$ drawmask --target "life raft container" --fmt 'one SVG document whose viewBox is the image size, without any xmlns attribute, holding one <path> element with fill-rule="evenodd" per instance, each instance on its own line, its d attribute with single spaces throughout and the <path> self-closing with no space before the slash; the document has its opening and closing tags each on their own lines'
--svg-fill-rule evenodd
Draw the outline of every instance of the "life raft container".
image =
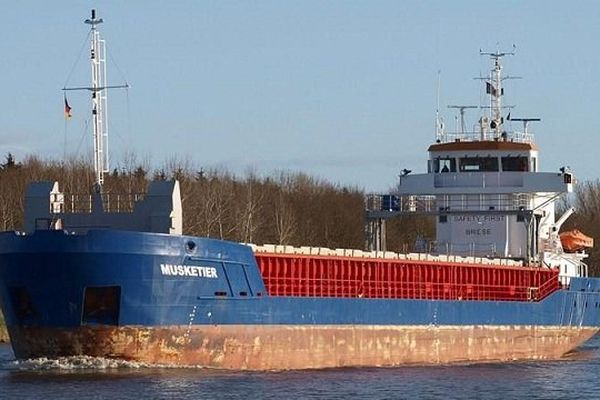
<svg viewBox="0 0 600 400">
<path fill-rule="evenodd" d="M 576 229 L 560 233 L 560 239 L 564 250 L 568 252 L 572 252 L 581 251 L 587 248 L 592 248 L 594 245 L 594 238 L 589 237 Z"/>
</svg>

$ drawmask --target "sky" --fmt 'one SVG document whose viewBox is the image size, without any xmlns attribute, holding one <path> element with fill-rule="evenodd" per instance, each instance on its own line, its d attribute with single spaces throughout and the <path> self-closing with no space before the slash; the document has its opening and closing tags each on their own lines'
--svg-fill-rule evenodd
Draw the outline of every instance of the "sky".
<svg viewBox="0 0 600 400">
<path fill-rule="evenodd" d="M 439 92 L 440 114 L 451 128 L 457 114 L 446 106 L 453 104 L 482 104 L 482 83 L 472 78 L 487 75 L 491 64 L 478 51 L 510 50 L 516 45 L 516 55 L 504 60 L 505 73 L 524 79 L 506 81 L 504 103 L 516 106 L 511 116 L 542 118 L 532 128 L 541 151 L 540 170 L 555 171 L 567 164 L 581 180 L 598 179 L 600 171 L 596 166 L 600 135 L 596 118 L 600 113 L 600 85 L 599 72 L 600 2 L 526 1 L 335 1 L 215 1 L 18 1 L 0 0 L 0 111 L 0 157 L 11 151 L 19 160 L 28 155 L 57 160 L 74 156 L 91 157 L 90 105 L 88 92 L 69 92 L 73 118 L 64 121 L 62 87 L 89 85 L 88 26 L 83 23 L 94 7 L 105 22 L 99 27 L 108 44 L 108 84 L 129 83 L 130 90 L 112 90 L 108 95 L 111 168 L 123 168 L 133 158 L 156 169 L 169 160 L 183 160 L 196 169 L 223 168 L 242 176 L 250 171 L 266 176 L 282 171 L 303 172 L 328 181 L 381 193 L 393 186 L 402 168 L 425 173 L 428 146 L 434 141 L 435 115 Z M 467 126 L 472 126 L 479 116 L 477 110 L 467 111 Z"/>
</svg>

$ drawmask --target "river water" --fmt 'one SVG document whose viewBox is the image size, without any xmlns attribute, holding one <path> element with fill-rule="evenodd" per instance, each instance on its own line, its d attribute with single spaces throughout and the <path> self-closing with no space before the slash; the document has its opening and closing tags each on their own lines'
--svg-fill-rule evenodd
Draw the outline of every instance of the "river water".
<svg viewBox="0 0 600 400">
<path fill-rule="evenodd" d="M 390 368 L 351 368 L 324 370 L 269 372 L 231 372 L 194 368 L 179 368 L 159 367 L 94 358 L 80 357 L 66 359 L 15 361 L 9 345 L 0 345 L 0 399 L 245 399 L 403 399 L 600 399 L 600 336 L 597 336 L 567 359 L 553 362 L 522 362 L 518 363 Z"/>
</svg>

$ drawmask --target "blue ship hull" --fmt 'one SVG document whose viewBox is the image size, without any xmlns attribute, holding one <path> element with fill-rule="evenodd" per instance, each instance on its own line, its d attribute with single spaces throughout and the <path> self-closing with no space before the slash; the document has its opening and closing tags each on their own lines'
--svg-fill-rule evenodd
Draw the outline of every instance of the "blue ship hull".
<svg viewBox="0 0 600 400">
<path fill-rule="evenodd" d="M 161 363 L 198 364 L 217 367 L 261 369 L 330 367 L 357 365 L 395 365 L 407 363 L 482 361 L 560 357 L 596 333 L 600 326 L 600 278 L 573 278 L 569 288 L 559 290 L 539 302 L 289 297 L 268 296 L 251 248 L 240 244 L 204 238 L 135 232 L 97 230 L 78 236 L 61 231 L 38 231 L 28 236 L 10 232 L 0 233 L 0 297 L 15 354 L 18 358 L 83 354 L 124 358 Z"/>
</svg>

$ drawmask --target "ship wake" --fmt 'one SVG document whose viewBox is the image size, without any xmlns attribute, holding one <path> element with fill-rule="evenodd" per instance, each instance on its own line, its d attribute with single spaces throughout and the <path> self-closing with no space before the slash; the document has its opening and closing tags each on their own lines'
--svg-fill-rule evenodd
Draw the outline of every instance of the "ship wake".
<svg viewBox="0 0 600 400">
<path fill-rule="evenodd" d="M 4 361 L 0 362 L 0 369 L 6 370 L 23 371 L 53 371 L 100 370 L 127 369 L 148 369 L 152 368 L 187 369 L 199 369 L 203 366 L 187 365 L 163 364 L 156 364 L 100 357 L 84 356 L 70 356 L 68 357 L 48 358 L 44 357 L 31 359 Z"/>
</svg>

